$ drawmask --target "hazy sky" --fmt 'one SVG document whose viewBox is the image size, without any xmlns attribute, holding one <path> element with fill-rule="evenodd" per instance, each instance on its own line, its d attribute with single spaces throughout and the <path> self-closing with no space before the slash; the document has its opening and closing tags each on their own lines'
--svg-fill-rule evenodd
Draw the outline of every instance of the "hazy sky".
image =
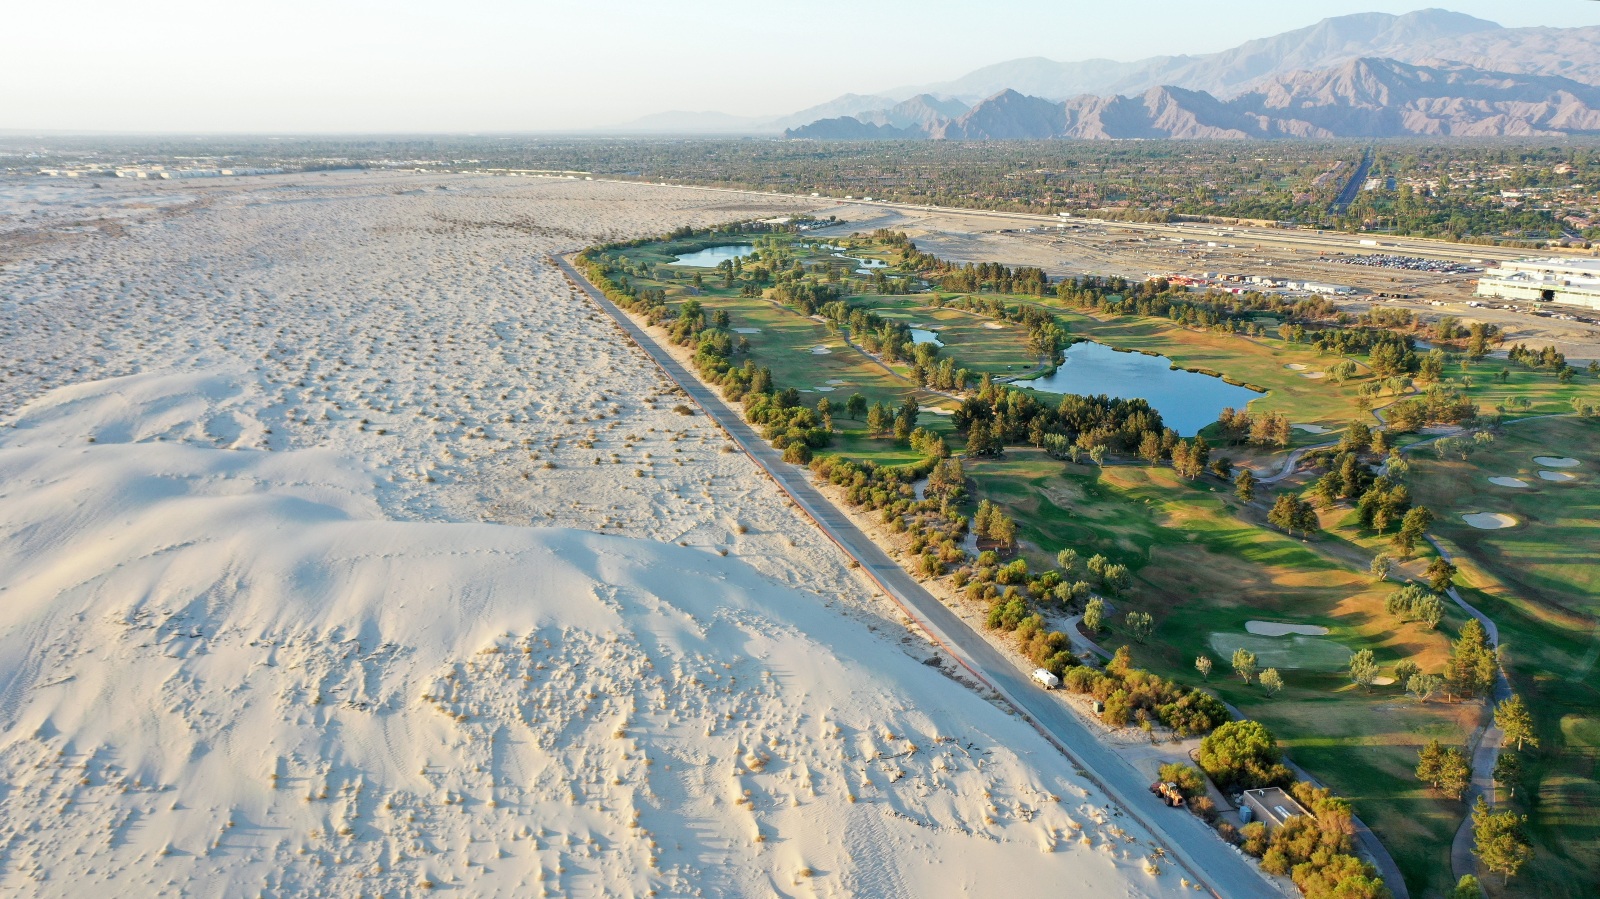
<svg viewBox="0 0 1600 899">
<path fill-rule="evenodd" d="M 564 0 L 276 0 L 259 5 L 197 0 L 76 0 L 72 4 L 19 3 L 7 10 L 0 45 L 0 129 L 265 132 L 524 131 L 598 127 L 665 110 L 715 110 L 744 115 L 782 114 L 851 93 L 949 79 L 983 65 L 1019 57 L 1135 59 L 1154 54 L 1212 52 L 1340 14 L 1368 11 L 1407 12 L 1424 4 L 1371 0 L 1289 3 L 1282 0 L 1137 0 L 1130 2 L 1063 0 L 807 0 Z M 1600 25 L 1600 3 L 1592 0 L 1459 0 L 1446 7 L 1509 25 Z"/>
</svg>

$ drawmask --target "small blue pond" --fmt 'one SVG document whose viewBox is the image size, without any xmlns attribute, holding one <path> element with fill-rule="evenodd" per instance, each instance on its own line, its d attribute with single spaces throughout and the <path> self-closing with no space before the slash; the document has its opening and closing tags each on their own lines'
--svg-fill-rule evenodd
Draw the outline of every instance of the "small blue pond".
<svg viewBox="0 0 1600 899">
<path fill-rule="evenodd" d="M 751 255 L 756 248 L 752 245 L 726 245 L 707 248 L 694 253 L 678 257 L 673 264 L 681 266 L 707 268 L 714 268 L 724 261 Z"/>
</svg>

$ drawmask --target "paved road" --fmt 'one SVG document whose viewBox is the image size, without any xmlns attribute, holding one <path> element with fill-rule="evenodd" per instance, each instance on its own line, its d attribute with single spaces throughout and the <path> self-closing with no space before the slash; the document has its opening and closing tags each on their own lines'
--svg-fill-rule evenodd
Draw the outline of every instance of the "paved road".
<svg viewBox="0 0 1600 899">
<path fill-rule="evenodd" d="M 810 483 L 804 469 L 789 464 L 709 388 L 658 344 L 647 332 L 602 295 L 563 258 L 555 263 L 601 307 L 731 437 L 844 552 L 859 562 L 864 572 L 914 620 L 931 638 L 981 682 L 995 690 L 1088 775 L 1119 806 L 1159 840 L 1193 880 L 1204 885 L 1217 897 L 1282 897 L 1282 893 L 1260 874 L 1253 862 L 1220 839 L 1198 817 L 1169 809 L 1147 792 L 1148 780 L 1106 745 L 1065 704 L 1032 683 L 1023 671 L 918 583 Z"/>
<path fill-rule="evenodd" d="M 1493 778 L 1493 770 L 1504 743 L 1504 731 L 1494 723 L 1491 715 L 1487 720 L 1472 751 L 1472 783 L 1463 801 L 1470 807 L 1481 794 L 1492 806 L 1497 800 Z M 1467 816 L 1461 823 L 1452 844 L 1452 870 L 1456 877 L 1477 873 L 1471 817 Z M 1483 625 L 1491 647 L 1498 648 L 1499 643 L 1497 626 L 1491 619 L 1462 598 L 1453 585 L 1445 592 L 1457 605 Z M 1512 696 L 1512 690 L 1503 667 L 1497 667 L 1496 681 L 1489 701 L 1490 715 L 1494 706 Z M 1452 561 L 1451 555 L 1431 534 L 1424 537 L 1445 561 Z"/>
<path fill-rule="evenodd" d="M 1331 206 L 1329 211 L 1336 214 L 1346 212 L 1363 187 L 1373 163 L 1373 152 L 1371 148 L 1367 148 L 1364 152 L 1361 162 Z"/>
</svg>

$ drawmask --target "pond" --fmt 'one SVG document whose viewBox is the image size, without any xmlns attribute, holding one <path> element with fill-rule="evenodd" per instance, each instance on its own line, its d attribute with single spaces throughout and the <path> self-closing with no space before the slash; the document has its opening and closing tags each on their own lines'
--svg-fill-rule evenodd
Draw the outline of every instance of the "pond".
<svg viewBox="0 0 1600 899">
<path fill-rule="evenodd" d="M 1244 409 L 1247 403 L 1264 395 L 1211 376 L 1172 368 L 1169 358 L 1133 352 L 1119 352 L 1103 344 L 1084 341 L 1075 344 L 1066 351 L 1064 364 L 1051 375 L 1015 385 L 1061 394 L 1094 395 L 1103 394 L 1117 398 L 1143 398 L 1161 414 L 1164 424 L 1185 437 L 1192 436 L 1218 419 L 1222 408 Z"/>
<path fill-rule="evenodd" d="M 724 261 L 751 255 L 756 248 L 752 245 L 727 245 L 706 248 L 694 253 L 678 257 L 673 264 L 687 267 L 714 268 Z"/>
<path fill-rule="evenodd" d="M 911 328 L 910 332 L 913 344 L 932 344 L 936 346 L 945 346 L 938 338 L 937 332 L 931 330 L 919 328 Z"/>
<path fill-rule="evenodd" d="M 869 274 L 876 269 L 887 268 L 887 263 L 881 260 L 874 259 L 850 257 L 840 253 L 833 253 L 834 257 L 856 263 L 858 267 L 855 269 L 856 273 Z"/>
</svg>

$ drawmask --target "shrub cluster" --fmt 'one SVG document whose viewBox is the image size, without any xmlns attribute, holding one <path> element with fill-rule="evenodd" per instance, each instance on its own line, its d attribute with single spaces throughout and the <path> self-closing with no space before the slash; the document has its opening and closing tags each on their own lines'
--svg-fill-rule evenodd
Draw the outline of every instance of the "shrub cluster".
<svg viewBox="0 0 1600 899">
<path fill-rule="evenodd" d="M 1113 726 L 1125 726 L 1136 721 L 1156 720 L 1183 736 L 1209 732 L 1229 720 L 1229 713 L 1219 700 L 1207 693 L 1193 689 L 1132 666 L 1127 647 L 1121 647 L 1103 671 L 1082 667 L 1068 671 L 1063 683 L 1071 692 L 1092 695 L 1104 704 L 1102 720 Z"/>
</svg>

